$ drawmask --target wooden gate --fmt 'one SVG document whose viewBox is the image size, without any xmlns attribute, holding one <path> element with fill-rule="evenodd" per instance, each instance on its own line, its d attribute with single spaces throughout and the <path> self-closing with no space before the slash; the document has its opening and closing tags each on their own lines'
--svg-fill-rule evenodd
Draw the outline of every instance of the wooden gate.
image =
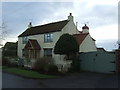
<svg viewBox="0 0 120 90">
<path fill-rule="evenodd" d="M 112 73 L 116 71 L 116 67 L 115 60 L 116 59 L 115 54 L 114 52 L 90 52 L 86 53 L 80 53 L 79 57 L 80 59 L 80 66 L 81 70 L 86 71 L 96 72 L 107 73 Z"/>
</svg>

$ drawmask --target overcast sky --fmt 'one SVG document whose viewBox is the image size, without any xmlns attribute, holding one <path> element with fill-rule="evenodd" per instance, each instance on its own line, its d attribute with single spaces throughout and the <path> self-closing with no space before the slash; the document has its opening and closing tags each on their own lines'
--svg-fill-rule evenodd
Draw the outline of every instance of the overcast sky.
<svg viewBox="0 0 120 90">
<path fill-rule="evenodd" d="M 8 34 L 4 35 L 7 38 L 4 40 L 4 44 L 7 41 L 17 41 L 17 36 L 23 32 L 27 27 L 29 22 L 32 22 L 33 26 L 45 24 L 47 23 L 59 21 L 67 19 L 67 18 L 70 12 L 74 17 L 74 21 L 75 23 L 78 22 L 78 28 L 81 32 L 83 24 L 86 23 L 89 27 L 89 31 L 91 35 L 96 41 L 97 47 L 102 47 L 106 49 L 107 50 L 112 50 L 118 47 L 117 45 L 118 35 L 118 1 L 120 0 L 68 0 L 65 2 L 61 1 L 60 3 L 59 1 L 55 2 L 53 2 L 57 0 L 53 0 L 48 2 L 39 1 L 39 2 L 34 0 L 34 3 L 33 1 L 31 2 L 17 2 L 14 0 L 14 2 L 11 1 L 13 0 L 8 0 L 12 2 L 8 2 L 4 0 L 3 0 L 1 4 L 2 6 L 2 19 L 5 28 L 2 30 L 6 30 Z"/>
</svg>

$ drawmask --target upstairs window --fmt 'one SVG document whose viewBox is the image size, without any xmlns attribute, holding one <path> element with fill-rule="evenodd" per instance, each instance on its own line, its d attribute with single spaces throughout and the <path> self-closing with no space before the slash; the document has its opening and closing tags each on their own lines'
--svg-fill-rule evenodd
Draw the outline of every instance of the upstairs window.
<svg viewBox="0 0 120 90">
<path fill-rule="evenodd" d="M 44 42 L 47 42 L 45 43 L 49 42 L 53 42 L 53 34 L 51 33 L 46 33 L 48 34 L 44 34 Z"/>
<path fill-rule="evenodd" d="M 27 37 L 22 37 L 22 43 L 25 44 L 27 43 L 29 38 Z"/>
</svg>

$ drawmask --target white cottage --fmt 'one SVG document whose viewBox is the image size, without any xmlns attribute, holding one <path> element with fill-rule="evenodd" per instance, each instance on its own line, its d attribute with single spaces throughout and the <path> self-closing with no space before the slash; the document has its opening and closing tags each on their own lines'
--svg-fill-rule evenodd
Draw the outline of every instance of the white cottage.
<svg viewBox="0 0 120 90">
<path fill-rule="evenodd" d="M 90 52 L 97 51 L 97 48 L 95 44 L 95 39 L 92 38 L 89 33 L 89 27 L 85 24 L 86 25 L 82 27 L 82 32 L 81 30 L 79 34 L 73 34 L 73 35 L 77 40 L 80 46 L 79 48 L 79 52 Z"/>
<path fill-rule="evenodd" d="M 55 55 L 53 52 L 54 47 L 56 42 L 58 41 L 59 37 L 63 34 L 68 33 L 74 36 L 77 40 L 80 46 L 80 48 L 79 52 L 84 52 L 97 51 L 96 45 L 95 44 L 95 40 L 92 38 L 91 37 L 89 33 L 89 29 L 86 25 L 81 29 L 83 29 L 82 32 L 78 31 L 74 23 L 73 17 L 71 12 L 67 20 L 66 20 L 55 22 L 50 23 L 38 26 L 32 26 L 32 23 L 29 24 L 27 29 L 21 34 L 18 37 L 18 55 L 20 58 L 25 57 L 27 57 L 31 59 L 32 60 L 34 60 L 41 57 L 46 56 L 50 56 L 54 58 L 55 59 L 55 63 L 59 66 L 64 65 L 61 67 L 65 67 L 65 65 L 66 65 L 70 66 L 68 65 L 72 62 L 70 61 L 65 61 L 64 59 L 64 55 Z"/>
</svg>

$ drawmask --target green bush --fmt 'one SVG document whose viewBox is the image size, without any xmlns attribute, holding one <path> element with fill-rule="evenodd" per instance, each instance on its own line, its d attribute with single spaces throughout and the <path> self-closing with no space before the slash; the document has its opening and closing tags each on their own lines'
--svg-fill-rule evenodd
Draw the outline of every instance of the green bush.
<svg viewBox="0 0 120 90">
<path fill-rule="evenodd" d="M 54 53 L 56 54 L 60 54 L 65 55 L 63 54 L 67 55 L 67 59 L 71 59 L 70 56 L 74 54 L 76 55 L 76 54 L 79 50 L 79 45 L 76 39 L 76 38 L 69 34 L 63 34 L 56 43 L 54 49 Z"/>
</svg>

